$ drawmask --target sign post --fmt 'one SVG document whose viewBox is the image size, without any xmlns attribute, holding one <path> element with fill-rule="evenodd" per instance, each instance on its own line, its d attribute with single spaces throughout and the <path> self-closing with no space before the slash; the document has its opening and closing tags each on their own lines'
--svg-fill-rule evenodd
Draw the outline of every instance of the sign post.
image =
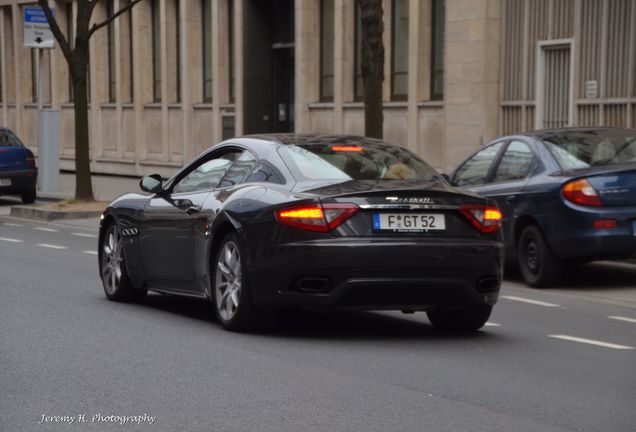
<svg viewBox="0 0 636 432">
<path fill-rule="evenodd" d="M 50 109 L 43 110 L 43 49 L 53 49 L 55 40 L 43 9 L 39 7 L 25 6 L 23 10 L 24 46 L 28 48 L 37 49 L 36 62 L 37 90 L 38 132 L 38 189 L 43 192 L 57 192 L 59 188 L 59 111 Z M 55 9 L 50 10 L 55 16 Z"/>
</svg>

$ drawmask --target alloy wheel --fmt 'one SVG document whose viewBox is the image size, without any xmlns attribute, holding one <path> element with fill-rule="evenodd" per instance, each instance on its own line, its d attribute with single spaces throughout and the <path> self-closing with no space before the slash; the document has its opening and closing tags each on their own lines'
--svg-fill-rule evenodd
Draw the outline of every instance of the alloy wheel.
<svg viewBox="0 0 636 432">
<path fill-rule="evenodd" d="M 116 225 L 112 225 L 108 230 L 102 248 L 102 277 L 107 294 L 113 295 L 118 291 L 122 276 L 122 243 L 121 236 L 118 231 Z"/>
<path fill-rule="evenodd" d="M 226 321 L 231 320 L 238 310 L 242 283 L 242 273 L 240 253 L 237 244 L 230 240 L 224 244 L 221 252 L 218 256 L 217 268 L 215 280 L 215 294 L 216 306 L 222 319 Z"/>
</svg>

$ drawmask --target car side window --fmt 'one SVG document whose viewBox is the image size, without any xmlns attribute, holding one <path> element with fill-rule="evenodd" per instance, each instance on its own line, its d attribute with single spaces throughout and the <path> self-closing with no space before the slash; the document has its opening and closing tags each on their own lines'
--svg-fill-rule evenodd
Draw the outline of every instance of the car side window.
<svg viewBox="0 0 636 432">
<path fill-rule="evenodd" d="M 234 162 L 227 171 L 219 183 L 218 187 L 222 188 L 229 187 L 242 183 L 256 164 L 256 158 L 250 151 L 244 151 Z"/>
<path fill-rule="evenodd" d="M 502 182 L 522 179 L 526 177 L 534 160 L 534 156 L 531 150 L 527 144 L 519 141 L 511 141 L 504 153 L 496 169 L 493 182 Z"/>
<path fill-rule="evenodd" d="M 172 189 L 172 193 L 177 193 L 196 192 L 216 188 L 222 178 L 230 168 L 233 162 L 238 159 L 242 151 L 234 149 L 215 158 L 204 161 L 177 182 Z"/>
<path fill-rule="evenodd" d="M 480 151 L 464 163 L 457 171 L 452 182 L 456 186 L 468 186 L 479 185 L 485 183 L 491 167 L 499 151 L 503 145 L 503 142 L 499 142 Z"/>
<path fill-rule="evenodd" d="M 286 184 L 282 174 L 272 165 L 266 161 L 259 161 L 248 175 L 244 182 L 263 182 L 279 184 Z"/>
<path fill-rule="evenodd" d="M 0 130 L 0 147 L 23 147 L 22 143 L 11 133 L 9 132 L 1 132 Z"/>
</svg>

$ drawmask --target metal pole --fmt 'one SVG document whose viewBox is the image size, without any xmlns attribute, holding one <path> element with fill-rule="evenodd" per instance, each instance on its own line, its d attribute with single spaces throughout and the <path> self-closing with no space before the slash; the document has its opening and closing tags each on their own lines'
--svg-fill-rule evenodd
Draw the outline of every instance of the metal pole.
<svg viewBox="0 0 636 432">
<path fill-rule="evenodd" d="M 38 152 L 38 164 L 41 170 L 42 162 L 44 158 L 43 141 L 44 141 L 42 136 L 43 132 L 41 126 L 43 104 L 42 99 L 42 76 L 41 57 L 42 51 L 40 48 L 36 48 L 36 60 L 35 58 L 36 65 L 37 93 L 36 97 L 37 99 L 37 120 Z M 38 189 L 43 190 L 43 175 L 38 175 L 37 179 Z"/>
</svg>

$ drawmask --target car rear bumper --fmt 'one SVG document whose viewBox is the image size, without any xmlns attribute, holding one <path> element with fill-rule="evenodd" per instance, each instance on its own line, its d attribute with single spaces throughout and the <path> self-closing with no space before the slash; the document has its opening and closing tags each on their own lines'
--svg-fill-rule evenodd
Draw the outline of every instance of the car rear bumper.
<svg viewBox="0 0 636 432">
<path fill-rule="evenodd" d="M 255 303 L 270 306 L 298 305 L 343 308 L 409 310 L 423 310 L 442 305 L 493 304 L 497 301 L 502 276 L 503 248 L 500 242 L 481 240 L 394 239 L 334 238 L 284 244 L 272 248 L 272 258 L 260 260 L 253 263 L 249 276 Z"/>
<path fill-rule="evenodd" d="M 9 194 L 25 192 L 33 189 L 36 187 L 37 175 L 37 169 L 26 169 L 28 170 L 5 171 L 0 171 L 0 194 Z M 3 185 L 2 179 L 7 179 L 10 181 L 10 185 Z"/>
</svg>

